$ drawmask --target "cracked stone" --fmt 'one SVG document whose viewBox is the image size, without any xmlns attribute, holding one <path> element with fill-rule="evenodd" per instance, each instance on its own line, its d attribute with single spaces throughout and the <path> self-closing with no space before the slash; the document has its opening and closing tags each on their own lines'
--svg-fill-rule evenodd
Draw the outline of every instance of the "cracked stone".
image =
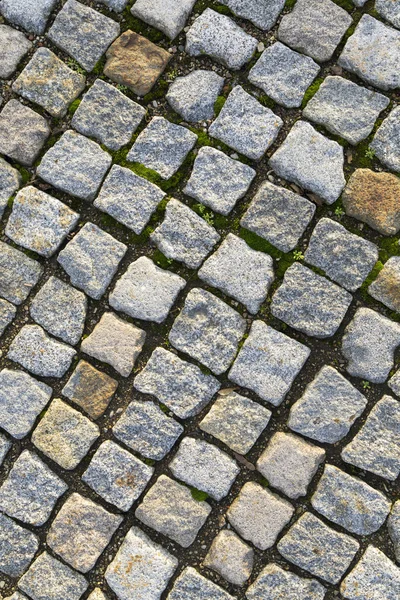
<svg viewBox="0 0 400 600">
<path fill-rule="evenodd" d="M 131 9 L 131 13 L 146 23 L 160 30 L 172 40 L 177 37 L 184 27 L 196 1 L 197 0 L 179 0 L 179 3 L 174 0 L 137 0 Z"/>
<path fill-rule="evenodd" d="M 249 20 L 257 27 L 264 30 L 270 30 L 276 22 L 285 4 L 285 0 L 221 0 L 221 3 L 225 5 L 237 16 Z"/>
<path fill-rule="evenodd" d="M 198 573 L 193 567 L 186 567 L 175 581 L 172 590 L 168 596 L 168 600 L 201 600 L 205 599 L 220 600 L 234 600 L 234 597 L 229 594 L 224 590 Z"/>
<path fill-rule="evenodd" d="M 238 354 L 229 374 L 229 379 L 241 386 L 252 390 L 265 400 L 277 407 L 281 404 L 289 390 L 294 380 L 301 370 L 310 355 L 310 349 L 306 346 L 267 325 L 262 321 L 254 321 L 249 334 Z"/>
<path fill-rule="evenodd" d="M 396 558 L 397 562 L 400 562 L 400 500 L 394 503 L 394 504 L 388 520 L 388 528 L 390 536 L 394 546 Z"/>
<path fill-rule="evenodd" d="M 394 171 L 400 172 L 400 107 L 396 106 L 390 113 L 380 126 L 377 131 L 370 145 L 370 147 L 374 152 L 377 157 L 385 166 Z"/>
<path fill-rule="evenodd" d="M 8 326 L 13 320 L 16 314 L 16 307 L 7 301 L 0 298 L 0 336 L 2 335 Z"/>
<path fill-rule="evenodd" d="M 371 599 L 397 600 L 400 587 L 400 569 L 394 565 L 384 553 L 370 544 L 358 563 L 341 584 L 340 591 L 344 598 L 351 600 L 367 600 L 369 596 Z"/>
<path fill-rule="evenodd" d="M 57 0 L 0 0 L 0 13 L 8 20 L 15 25 L 20 26 L 29 32 L 39 35 L 44 32 L 48 19 L 52 11 L 56 4 Z"/>
<path fill-rule="evenodd" d="M 382 303 L 389 308 L 397 312 L 400 312 L 400 256 L 393 256 L 387 261 L 375 280 L 370 285 L 367 290 L 371 296 Z"/>
<path fill-rule="evenodd" d="M 230 18 L 215 11 L 208 7 L 194 22 L 191 26 L 186 35 L 186 52 L 192 56 L 208 55 L 212 58 L 226 66 L 228 69 L 237 70 L 241 69 L 252 57 L 256 50 L 258 43 L 257 39 L 249 35 Z"/>
<path fill-rule="evenodd" d="M 264 106 L 239 85 L 233 89 L 218 116 L 209 129 L 209 133 L 212 137 L 216 138 L 247 157 L 254 160 L 259 160 L 275 140 L 283 124 L 282 120 L 268 108 Z"/>
<path fill-rule="evenodd" d="M 86 417 L 59 399 L 54 399 L 36 428 L 32 435 L 32 442 L 39 450 L 66 470 L 72 470 L 80 463 L 100 434 L 99 428 Z"/>
<path fill-rule="evenodd" d="M 288 108 L 300 107 L 305 93 L 319 72 L 320 66 L 311 58 L 297 52 L 289 48 L 280 42 L 277 42 L 267 48 L 250 71 L 248 77 L 249 81 L 261 89 L 271 98 L 276 102 Z"/>
<path fill-rule="evenodd" d="M 103 415 L 115 393 L 118 386 L 118 382 L 106 374 L 100 371 L 84 360 L 80 360 L 71 376 L 62 390 L 62 394 L 84 410 L 92 419 L 96 419 Z"/>
<path fill-rule="evenodd" d="M 248 589 L 246 593 L 247 600 L 276 600 L 280 597 L 289 600 L 323 600 L 327 591 L 320 583 L 313 579 L 308 579 L 302 578 L 291 572 L 283 569 L 276 564 L 270 562 L 261 572 L 253 584 Z"/>
<path fill-rule="evenodd" d="M 0 513 L 0 550 L 1 572 L 12 577 L 16 577 L 20 576 L 26 571 L 38 549 L 39 545 L 39 540 L 35 534 L 16 524 L 13 520 Z"/>
<path fill-rule="evenodd" d="M 88 583 L 84 577 L 46 552 L 43 552 L 34 562 L 19 582 L 18 586 L 34 600 L 66 600 L 79 600 L 88 587 Z M 46 582 L 46 587 L 45 596 L 43 593 L 43 582 Z"/>
<path fill-rule="evenodd" d="M 24 34 L 4 24 L 0 24 L 0 78 L 5 79 L 9 79 L 17 69 L 19 63 L 24 56 L 25 56 L 32 46 L 32 43 L 26 38 Z M 0 2 L 0 11 L 3 9 L 2 5 Z"/>
<path fill-rule="evenodd" d="M 9 200 L 13 195 L 22 185 L 22 177 L 18 170 L 14 168 L 7 162 L 0 157 L 0 220 Z"/>
<path fill-rule="evenodd" d="M 270 158 L 269 163 L 272 169 L 281 177 L 295 183 L 301 187 L 316 194 L 328 204 L 334 203 L 340 195 L 346 183 L 343 170 L 343 148 L 336 142 L 322 135 L 308 123 L 300 120 L 296 122 L 283 143 Z"/>
<path fill-rule="evenodd" d="M 184 120 L 195 123 L 200 121 L 209 120 L 214 118 L 214 106 L 224 84 L 224 78 L 213 71 L 203 70 L 194 70 L 188 75 L 181 77 L 177 77 L 170 86 L 166 95 L 166 99 L 170 105 Z"/>
<path fill-rule="evenodd" d="M 28 257 L 22 252 L 5 243 L 0 240 L 0 295 L 14 304 L 19 305 L 27 298 L 30 293 L 32 288 L 36 285 L 43 271 L 43 267 L 36 261 Z"/>
<path fill-rule="evenodd" d="M 247 581 L 251 574 L 253 566 L 253 560 L 254 554 L 253 550 L 238 537 L 234 532 L 227 530 L 222 530 L 214 539 L 207 555 L 204 560 L 203 564 L 207 567 L 217 572 L 228 581 L 236 585 L 242 585 Z"/>
</svg>

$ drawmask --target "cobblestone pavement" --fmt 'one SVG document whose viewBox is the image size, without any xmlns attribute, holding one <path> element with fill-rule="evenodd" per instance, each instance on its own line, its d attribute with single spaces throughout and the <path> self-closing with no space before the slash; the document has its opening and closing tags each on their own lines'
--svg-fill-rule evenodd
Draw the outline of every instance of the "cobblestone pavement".
<svg viewBox="0 0 400 600">
<path fill-rule="evenodd" d="M 0 563 L 0 597 L 15 600 L 393 600 L 400 599 L 400 105 L 400 0 L 0 0 Z"/>
</svg>

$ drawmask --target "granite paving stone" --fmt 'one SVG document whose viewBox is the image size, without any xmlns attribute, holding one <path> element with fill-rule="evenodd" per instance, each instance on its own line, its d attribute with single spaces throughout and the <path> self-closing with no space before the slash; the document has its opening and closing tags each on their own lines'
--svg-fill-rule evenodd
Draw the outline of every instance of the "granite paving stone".
<svg viewBox="0 0 400 600">
<path fill-rule="evenodd" d="M 42 116 L 16 99 L 11 99 L 4 106 L 0 114 L 0 153 L 10 158 L 23 166 L 31 166 L 37 158 L 51 132 L 48 121 Z"/>
<path fill-rule="evenodd" d="M 2 464 L 12 446 L 11 442 L 4 434 L 0 434 L 0 465 Z"/>
<path fill-rule="evenodd" d="M 128 161 L 140 163 L 146 167 L 155 171 L 160 174 L 163 179 L 168 179 L 173 176 L 182 164 L 188 154 L 193 148 L 197 140 L 197 135 L 188 129 L 179 125 L 172 123 L 163 117 L 155 116 L 150 122 L 146 128 L 140 133 L 127 156 Z"/>
<path fill-rule="evenodd" d="M 57 501 L 68 488 L 65 482 L 57 475 L 35 454 L 25 449 L 14 463 L 4 482 L 0 488 L 0 510 L 21 522 L 36 526 L 40 526 L 47 522 Z"/>
<path fill-rule="evenodd" d="M 32 428 L 38 416 L 48 403 L 52 394 L 52 389 L 44 383 L 35 379 L 23 371 L 4 368 L 0 373 L 0 426 L 16 439 L 20 439 L 26 436 Z"/>
<path fill-rule="evenodd" d="M 31 60 L 17 78 L 12 87 L 13 91 L 28 100 L 44 108 L 52 117 L 61 118 L 66 114 L 68 107 L 80 94 L 84 89 L 86 80 L 84 76 L 71 69 L 51 51 L 46 48 L 42 47 L 37 49 Z"/>
<path fill-rule="evenodd" d="M 311 58 L 295 51 L 280 42 L 276 42 L 267 48 L 256 63 L 249 72 L 248 78 L 251 83 L 260 88 L 271 98 L 276 102 L 287 108 L 294 108 L 300 106 L 307 88 L 310 86 L 320 70 L 320 66 Z"/>
<path fill-rule="evenodd" d="M 333 367 L 325 365 L 317 374 L 312 382 L 308 384 L 302 396 L 292 406 L 287 424 L 294 431 L 323 443 L 336 443 L 347 435 L 356 419 L 361 416 L 367 405 L 367 398 L 360 392 L 344 377 Z"/>
<path fill-rule="evenodd" d="M 396 28 L 400 28 L 400 7 L 399 3 L 395 0 L 376 0 L 375 6 L 375 10 L 386 20 L 392 23 Z"/>
<path fill-rule="evenodd" d="M 325 278 L 299 263 L 295 263 L 286 270 L 282 284 L 275 293 L 272 300 L 271 311 L 273 315 L 295 329 L 314 337 L 325 338 L 334 335 L 343 320 L 352 301 L 352 296 L 340 287 Z"/>
<path fill-rule="evenodd" d="M 34 600 L 65 600 L 66 597 L 70 600 L 79 600 L 88 587 L 87 580 L 80 574 L 46 552 L 43 552 L 34 562 L 28 571 L 21 579 L 18 586 Z M 45 596 L 43 596 L 43 582 L 46 582 L 47 591 Z"/>
<path fill-rule="evenodd" d="M 23 33 L 5 24 L 0 24 L 0 78 L 6 79 L 10 78 L 17 69 L 19 63 L 22 59 L 32 47 L 32 43 L 27 39 Z M 0 12 L 2 9 L 2 4 L 0 4 Z"/>
<path fill-rule="evenodd" d="M 254 37 L 248 34 L 228 16 L 219 13 L 208 7 L 200 16 L 198 16 L 186 34 L 186 52 L 192 56 L 207 55 L 229 68 L 233 70 L 238 70 L 251 60 L 259 41 Z"/>
<path fill-rule="evenodd" d="M 180 444 L 178 451 L 169 465 L 170 470 L 175 477 L 196 488 L 206 493 L 216 500 L 220 500 L 227 495 L 240 470 L 236 462 L 217 447 L 203 440 L 190 437 L 185 437 Z"/>
<path fill-rule="evenodd" d="M 74 114 L 70 125 L 81 134 L 95 139 L 111 150 L 116 151 L 129 142 L 146 114 L 146 109 L 129 98 L 115 87 L 101 79 L 97 79 L 86 93 Z"/>
<path fill-rule="evenodd" d="M 185 287 L 186 282 L 183 278 L 176 274 L 157 267 L 147 256 L 141 256 L 134 262 L 130 264 L 127 270 L 117 282 L 109 298 L 109 303 L 114 309 L 122 312 L 133 318 L 161 323 L 166 319 L 179 293 Z"/>
<path fill-rule="evenodd" d="M 288 252 L 294 248 L 310 222 L 315 212 L 316 208 L 314 204 L 305 198 L 287 189 L 273 184 L 265 180 L 260 186 L 240 222 L 242 226 L 268 241 L 283 252 Z"/>
<path fill-rule="evenodd" d="M 0 157 L 0 220 L 8 203 L 8 202 L 13 195 L 21 186 L 22 182 L 22 178 L 18 170 L 14 168 L 6 161 Z"/>
<path fill-rule="evenodd" d="M 315 194 L 328 204 L 335 202 L 340 195 L 346 183 L 343 171 L 343 148 L 335 141 L 329 139 L 320 133 L 306 121 L 299 120 L 295 124 L 282 144 L 270 158 L 269 163 L 272 169 L 281 177 L 295 183 L 302 188 Z"/>
<path fill-rule="evenodd" d="M 92 71 L 111 43 L 116 39 L 120 32 L 120 26 L 116 21 L 75 0 L 68 0 L 58 14 L 47 34 L 48 38 L 59 48 L 68 54 L 75 60 L 87 71 Z"/>
<path fill-rule="evenodd" d="M 269 563 L 261 572 L 256 579 L 248 589 L 246 593 L 247 600 L 276 600 L 280 596 L 289 600 L 323 600 L 325 596 L 326 590 L 323 585 L 313 579 L 300 577 L 292 572 L 283 569 L 275 563 Z"/>
<path fill-rule="evenodd" d="M 4 333 L 9 324 L 11 324 L 16 314 L 16 307 L 9 302 L 5 300 L 0 298 L 0 337 Z"/>
<path fill-rule="evenodd" d="M 118 382 L 107 374 L 97 369 L 84 360 L 80 360 L 72 374 L 63 388 L 61 393 L 74 403 L 82 408 L 92 419 L 96 419 L 103 415 L 106 410 L 118 387 Z"/>
<path fill-rule="evenodd" d="M 249 158 L 255 160 L 260 160 L 266 151 L 275 140 L 283 124 L 281 118 L 268 108 L 263 106 L 256 98 L 244 90 L 241 86 L 237 85 L 233 89 L 218 116 L 209 129 L 209 134 Z"/>
<path fill-rule="evenodd" d="M 400 135 L 400 107 L 396 106 L 384 120 L 378 129 L 370 145 L 370 147 L 381 162 L 389 169 L 396 172 L 400 172 L 400 143 L 399 139 Z"/>
<path fill-rule="evenodd" d="M 203 576 L 195 569 L 191 567 L 186 567 L 175 581 L 172 589 L 168 596 L 168 600 L 201 600 L 204 598 L 213 598 L 213 600 L 234 600 L 234 597 L 229 594 L 219 586 Z"/>
<path fill-rule="evenodd" d="M 388 521 L 388 528 L 391 540 L 394 546 L 396 558 L 397 562 L 400 562 L 400 499 L 393 505 Z"/>
<path fill-rule="evenodd" d="M 289 522 L 294 512 L 294 508 L 291 504 L 255 482 L 246 482 L 242 488 L 239 494 L 228 509 L 227 516 L 230 523 L 243 539 L 249 541 L 261 550 L 265 550 L 273 546 L 280 532 Z M 253 518 L 257 514 L 257 519 Z"/>
<path fill-rule="evenodd" d="M 195 269 L 199 267 L 206 257 L 212 250 L 216 243 L 220 240 L 220 236 L 215 229 L 196 213 L 183 203 L 173 198 L 167 204 L 164 221 L 151 234 L 150 239 L 166 257 L 182 262 L 190 268 Z"/>
<path fill-rule="evenodd" d="M 400 444 L 400 403 L 390 396 L 385 395 L 373 407 L 361 429 L 343 449 L 341 455 L 344 461 L 359 468 L 364 469 L 390 481 L 394 481 L 400 473 L 400 454 L 399 450 Z"/>
<path fill-rule="evenodd" d="M 194 499 L 189 489 L 166 476 L 162 474 L 146 494 L 135 512 L 135 516 L 146 525 L 172 539 L 185 548 L 189 547 L 195 540 L 199 530 L 203 526 L 212 508 L 205 502 L 199 501 Z"/>
<path fill-rule="evenodd" d="M 234 451 L 244 455 L 250 450 L 266 427 L 270 421 L 271 415 L 271 411 L 254 401 L 233 391 L 229 390 L 226 394 L 221 389 L 221 393 L 213 404 L 210 410 L 200 423 L 199 426 L 202 430 L 218 439 L 224 443 Z"/>
<path fill-rule="evenodd" d="M 114 369 L 124 377 L 128 377 L 132 371 L 137 358 L 141 352 L 145 341 L 146 335 L 145 331 L 126 321 L 118 317 L 113 312 L 105 312 L 97 324 L 91 334 L 82 341 L 81 350 L 90 356 L 111 365 Z"/>
<path fill-rule="evenodd" d="M 222 152 L 209 146 L 199 148 L 190 177 L 184 189 L 184 193 L 215 211 L 224 215 L 228 215 L 236 205 L 237 201 L 245 196 L 255 176 L 256 172 L 251 167 L 229 157 Z"/>
<path fill-rule="evenodd" d="M 234 359 L 240 342 L 246 330 L 246 323 L 239 313 L 224 302 L 206 290 L 195 288 L 190 291 L 186 298 L 184 306 L 174 322 L 169 334 L 169 340 L 174 347 L 199 361 L 217 375 L 226 371 Z"/>
<path fill-rule="evenodd" d="M 225 5 L 237 16 L 249 20 L 257 27 L 264 30 L 269 30 L 276 22 L 285 4 L 285 0 L 222 0 L 221 3 Z"/>
<path fill-rule="evenodd" d="M 144 178 L 141 177 L 129 169 L 114 164 L 111 169 L 104 182 L 99 194 L 94 202 L 94 206 L 112 217 L 139 235 L 148 223 L 151 217 L 166 194 L 158 186 Z"/>
<path fill-rule="evenodd" d="M 40 451 L 66 470 L 72 470 L 80 463 L 100 434 L 99 428 L 86 417 L 59 399 L 54 399 L 33 433 L 32 442 Z"/>
<path fill-rule="evenodd" d="M 254 250 L 243 240 L 233 234 L 229 233 L 217 250 L 204 263 L 198 273 L 199 278 L 211 286 L 215 287 L 243 304 L 251 314 L 256 314 L 267 296 L 269 288 L 274 279 L 273 260 L 267 253 Z"/>
<path fill-rule="evenodd" d="M 397 370 L 393 376 L 389 379 L 388 384 L 388 385 L 393 392 L 400 398 L 400 370 Z"/>
<path fill-rule="evenodd" d="M 102 297 L 115 274 L 119 265 L 128 247 L 91 222 L 87 222 L 58 255 L 58 261 L 69 276 L 72 284 L 83 291 L 92 298 L 97 299 Z"/>
<path fill-rule="evenodd" d="M 193 71 L 187 75 L 182 77 L 177 77 L 170 86 L 166 95 L 166 99 L 173 110 L 179 114 L 184 120 L 195 123 L 201 121 L 213 119 L 215 113 L 214 106 L 224 84 L 224 78 L 213 71 L 199 69 Z"/>
<path fill-rule="evenodd" d="M 304 117 L 316 123 L 324 126 L 328 131 L 345 139 L 354 146 L 369 136 L 379 115 L 389 105 L 389 100 L 386 96 L 358 85 L 342 77 L 328 76 L 324 80 L 315 95 L 311 98 L 303 112 Z"/>
<path fill-rule="evenodd" d="M 71 130 L 67 130 L 62 136 L 46 153 L 36 171 L 41 179 L 60 190 L 83 200 L 93 200 L 112 162 L 112 157 L 95 142 Z"/>
<path fill-rule="evenodd" d="M 179 3 L 174 0 L 137 0 L 131 9 L 131 13 L 146 23 L 160 30 L 171 39 L 175 39 L 184 27 L 189 16 L 195 4 L 196 0 L 179 0 Z"/>
<path fill-rule="evenodd" d="M 0 296 L 13 303 L 19 305 L 27 298 L 33 288 L 37 283 L 43 271 L 43 267 L 35 260 L 27 256 L 22 252 L 0 240 Z"/>
<path fill-rule="evenodd" d="M 79 571 L 85 573 L 94 567 L 97 560 L 106 547 L 122 520 L 121 516 L 111 514 L 99 505 L 77 493 L 72 493 L 61 508 L 53 522 L 47 535 L 46 542 L 49 547 L 66 562 Z"/>
<path fill-rule="evenodd" d="M 354 558 L 359 548 L 359 544 L 354 538 L 342 533 L 337 532 L 311 513 L 305 512 L 294 524 L 278 543 L 277 548 L 281 555 L 290 562 L 327 582 L 334 584 L 339 582 Z"/>
<path fill-rule="evenodd" d="M 83 481 L 105 500 L 123 511 L 128 511 L 134 502 L 143 492 L 152 476 L 154 469 L 144 463 L 129 452 L 111 440 L 106 440 L 99 447 L 82 477 Z"/>
<path fill-rule="evenodd" d="M 98 588 L 97 588 L 89 595 L 88 600 L 108 600 L 107 596 Z M 103 0 L 104 3 L 105 0 Z"/>
<path fill-rule="evenodd" d="M 76 227 L 80 215 L 52 196 L 32 186 L 27 186 L 20 190 L 15 197 L 5 231 L 6 235 L 18 245 L 33 251 L 42 256 L 49 257 L 53 255 L 72 230 Z"/>
<path fill-rule="evenodd" d="M 384 383 L 394 365 L 394 354 L 400 343 L 400 325 L 377 312 L 368 308 L 358 308 L 346 329 L 342 339 L 342 352 L 347 361 L 346 369 L 349 374 L 376 383 Z"/>
<path fill-rule="evenodd" d="M 340 589 L 342 596 L 348 600 L 366 600 L 370 598 L 373 600 L 377 600 L 381 598 L 387 600 L 395 600 L 398 595 L 400 588 L 400 570 L 384 553 L 374 546 L 369 545 L 359 562 L 344 580 L 341 585 Z"/>
<path fill-rule="evenodd" d="M 305 261 L 314 266 L 324 271 L 325 275 L 349 291 L 356 291 L 363 283 L 379 258 L 378 247 L 362 237 L 349 232 L 346 228 L 332 219 L 322 218 L 318 222 L 312 234 L 305 255 Z"/>
<path fill-rule="evenodd" d="M 52 11 L 56 4 L 56 0 L 0 0 L 0 13 L 13 24 L 21 27 L 27 31 L 36 35 L 40 35 L 44 32 L 48 19 Z"/>
<path fill-rule="evenodd" d="M 138 391 L 155 396 L 159 401 L 167 406 L 178 417 L 184 419 L 198 414 L 211 400 L 221 386 L 216 378 L 201 371 L 199 367 L 183 360 L 175 354 L 161 347 L 156 347 L 147 363 L 140 373 L 134 378 L 134 386 Z"/>
<path fill-rule="evenodd" d="M 35 534 L 20 526 L 5 515 L 0 514 L 0 571 L 4 574 L 14 577 L 21 576 L 31 563 L 39 546 L 39 540 Z"/>
<path fill-rule="evenodd" d="M 224 529 L 218 533 L 214 539 L 203 564 L 207 567 L 217 572 L 229 582 L 235 585 L 243 585 L 247 581 L 251 574 L 253 566 L 254 551 L 246 544 L 232 531 Z"/>
<path fill-rule="evenodd" d="M 389 258 L 375 280 L 368 286 L 368 292 L 372 297 L 381 302 L 390 309 L 400 313 L 400 256 L 394 256 Z"/>
<path fill-rule="evenodd" d="M 113 433 L 116 438 L 133 450 L 152 460 L 161 460 L 172 448 L 184 430 L 182 426 L 172 418 L 168 416 L 153 402 L 146 402 L 133 400 L 124 412 L 113 428 Z"/>
<path fill-rule="evenodd" d="M 17 591 L 11 596 L 8 597 L 4 600 L 29 600 L 26 598 L 28 597 L 23 594 Z"/>
</svg>

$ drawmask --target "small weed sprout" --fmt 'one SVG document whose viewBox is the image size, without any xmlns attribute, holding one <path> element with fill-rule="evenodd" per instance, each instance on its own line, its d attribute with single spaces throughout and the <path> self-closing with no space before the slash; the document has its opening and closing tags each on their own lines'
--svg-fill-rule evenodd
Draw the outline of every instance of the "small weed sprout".
<svg viewBox="0 0 400 600">
<path fill-rule="evenodd" d="M 342 207 L 338 206 L 335 210 L 334 213 L 337 217 L 341 218 L 345 213 L 344 209 Z"/>
<path fill-rule="evenodd" d="M 371 385 L 369 381 L 363 380 L 362 382 L 362 386 L 364 390 L 368 390 L 371 389 Z"/>
<path fill-rule="evenodd" d="M 69 60 L 68 58 L 67 64 L 70 68 L 74 70 L 78 73 L 84 75 L 85 73 L 85 71 L 75 59 L 70 58 Z"/>
<path fill-rule="evenodd" d="M 294 260 L 298 261 L 302 261 L 304 259 L 304 255 L 300 250 L 296 250 L 294 251 L 293 252 L 293 256 Z"/>
<path fill-rule="evenodd" d="M 365 157 L 372 160 L 375 156 L 375 153 L 373 149 L 369 147 L 369 148 L 366 149 L 365 153 Z"/>
</svg>

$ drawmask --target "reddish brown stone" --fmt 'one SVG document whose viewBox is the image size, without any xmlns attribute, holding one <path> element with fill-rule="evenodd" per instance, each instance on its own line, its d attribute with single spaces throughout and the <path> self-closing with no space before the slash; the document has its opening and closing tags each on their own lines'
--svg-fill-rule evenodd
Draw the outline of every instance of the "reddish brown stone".
<svg viewBox="0 0 400 600">
<path fill-rule="evenodd" d="M 343 203 L 347 214 L 357 219 L 366 223 L 384 235 L 395 235 L 400 229 L 400 179 L 394 175 L 387 173 L 382 173 L 374 172 L 368 169 L 358 169 L 351 176 L 343 193 Z"/>
<path fill-rule="evenodd" d="M 94 419 L 99 418 L 107 408 L 118 386 L 118 382 L 106 374 L 98 370 L 82 359 L 78 364 L 74 372 L 63 389 L 61 393 L 82 408 L 88 415 Z"/>
<path fill-rule="evenodd" d="M 121 35 L 109 48 L 106 53 L 107 61 L 104 70 L 104 74 L 117 83 L 127 86 L 136 94 L 142 96 L 149 92 L 165 69 L 171 57 L 169 53 L 138 34 L 128 30 Z"/>
</svg>

